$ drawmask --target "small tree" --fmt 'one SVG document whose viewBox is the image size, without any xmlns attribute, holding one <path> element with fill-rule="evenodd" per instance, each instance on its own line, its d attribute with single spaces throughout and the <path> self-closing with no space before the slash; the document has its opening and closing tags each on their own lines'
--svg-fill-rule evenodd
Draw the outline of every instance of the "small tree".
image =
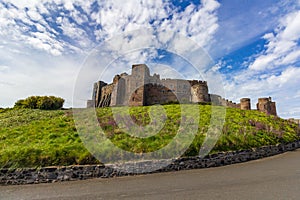
<svg viewBox="0 0 300 200">
<path fill-rule="evenodd" d="M 25 100 L 23 99 L 21 99 L 16 102 L 15 103 L 14 108 L 21 109 L 22 108 L 26 108 Z"/>
<path fill-rule="evenodd" d="M 54 110 L 53 107 L 53 101 L 50 97 L 46 96 L 42 96 L 44 97 L 40 97 L 37 102 L 37 108 L 43 110 Z"/>
<path fill-rule="evenodd" d="M 25 99 L 25 101 L 26 107 L 31 109 L 35 109 L 37 108 L 37 104 L 39 97 L 35 96 L 32 96 Z"/>
<path fill-rule="evenodd" d="M 62 108 L 65 100 L 62 98 L 58 97 L 50 96 L 51 99 L 53 99 L 53 107 L 54 109 L 58 109 Z"/>
<path fill-rule="evenodd" d="M 15 103 L 14 108 L 24 108 L 35 109 L 50 110 L 54 110 L 61 109 L 63 105 L 64 101 L 62 98 L 53 96 L 32 96 L 22 100 L 24 99 L 19 100 Z"/>
</svg>

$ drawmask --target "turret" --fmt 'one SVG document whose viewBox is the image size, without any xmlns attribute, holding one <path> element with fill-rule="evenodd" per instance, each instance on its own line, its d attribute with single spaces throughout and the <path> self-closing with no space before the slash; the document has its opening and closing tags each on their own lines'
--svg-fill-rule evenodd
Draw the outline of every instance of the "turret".
<svg viewBox="0 0 300 200">
<path fill-rule="evenodd" d="M 251 105 L 250 98 L 243 98 L 241 99 L 240 100 L 240 109 L 243 110 L 251 110 Z"/>
<path fill-rule="evenodd" d="M 273 115 L 277 116 L 276 107 L 276 103 L 274 102 L 272 102 L 271 97 L 267 98 L 259 98 L 258 101 L 257 106 L 257 110 L 265 113 L 269 115 Z"/>
<path fill-rule="evenodd" d="M 189 81 L 191 85 L 191 88 L 192 102 L 196 103 L 203 102 L 210 102 L 210 98 L 208 92 L 208 87 L 206 81 L 198 81 L 192 80 L 194 81 Z"/>
</svg>

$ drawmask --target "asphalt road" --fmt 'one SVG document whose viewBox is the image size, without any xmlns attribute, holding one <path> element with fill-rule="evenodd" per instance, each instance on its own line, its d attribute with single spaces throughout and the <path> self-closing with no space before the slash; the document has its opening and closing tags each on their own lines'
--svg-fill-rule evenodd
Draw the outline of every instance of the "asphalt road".
<svg viewBox="0 0 300 200">
<path fill-rule="evenodd" d="M 0 200 L 16 200 L 55 199 L 59 200 L 112 199 L 181 199 L 207 199 L 211 200 L 230 199 L 230 200 L 253 199 L 273 200 L 282 199 L 296 200 L 300 199 L 300 150 L 291 152 L 268 158 L 245 163 L 216 168 L 182 171 L 178 172 L 154 174 L 106 179 L 96 179 L 47 184 L 12 186 L 0 186 Z"/>
</svg>

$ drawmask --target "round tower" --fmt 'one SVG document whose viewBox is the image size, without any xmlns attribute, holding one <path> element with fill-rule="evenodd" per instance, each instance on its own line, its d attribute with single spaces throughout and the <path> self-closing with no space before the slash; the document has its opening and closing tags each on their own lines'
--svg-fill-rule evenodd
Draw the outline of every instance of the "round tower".
<svg viewBox="0 0 300 200">
<path fill-rule="evenodd" d="M 203 102 L 209 102 L 210 100 L 208 92 L 208 88 L 207 83 L 206 81 L 197 81 L 196 83 L 192 84 L 191 88 L 192 102 L 196 103 Z"/>
<path fill-rule="evenodd" d="M 243 98 L 241 99 L 240 100 L 240 109 L 243 110 L 251 110 L 251 105 L 250 98 Z"/>
</svg>

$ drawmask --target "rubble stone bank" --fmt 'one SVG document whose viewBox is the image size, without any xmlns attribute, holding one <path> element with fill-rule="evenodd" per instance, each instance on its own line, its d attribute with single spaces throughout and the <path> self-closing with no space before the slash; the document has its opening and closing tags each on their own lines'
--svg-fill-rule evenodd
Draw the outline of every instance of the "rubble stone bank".
<svg viewBox="0 0 300 200">
<path fill-rule="evenodd" d="M 126 164 L 126 163 L 122 166 L 122 170 L 118 170 L 111 165 L 87 165 L 65 166 L 53 167 L 18 169 L 0 169 L 0 185 L 34 184 L 41 183 L 49 183 L 61 181 L 81 180 L 93 178 L 107 178 L 123 176 L 129 176 L 133 175 L 175 171 L 184 170 L 216 167 L 244 162 L 272 156 L 286 152 L 295 150 L 300 147 L 300 141 L 296 141 L 291 143 L 267 146 L 245 150 L 236 151 L 213 154 L 203 157 L 185 157 L 174 160 L 164 160 L 142 161 L 134 164 L 130 163 Z M 137 167 L 135 171 L 132 167 L 133 166 Z M 166 166 L 166 162 L 171 164 Z M 143 172 L 143 168 L 148 170 Z M 167 167 L 160 168 L 160 166 L 165 166 Z"/>
</svg>

